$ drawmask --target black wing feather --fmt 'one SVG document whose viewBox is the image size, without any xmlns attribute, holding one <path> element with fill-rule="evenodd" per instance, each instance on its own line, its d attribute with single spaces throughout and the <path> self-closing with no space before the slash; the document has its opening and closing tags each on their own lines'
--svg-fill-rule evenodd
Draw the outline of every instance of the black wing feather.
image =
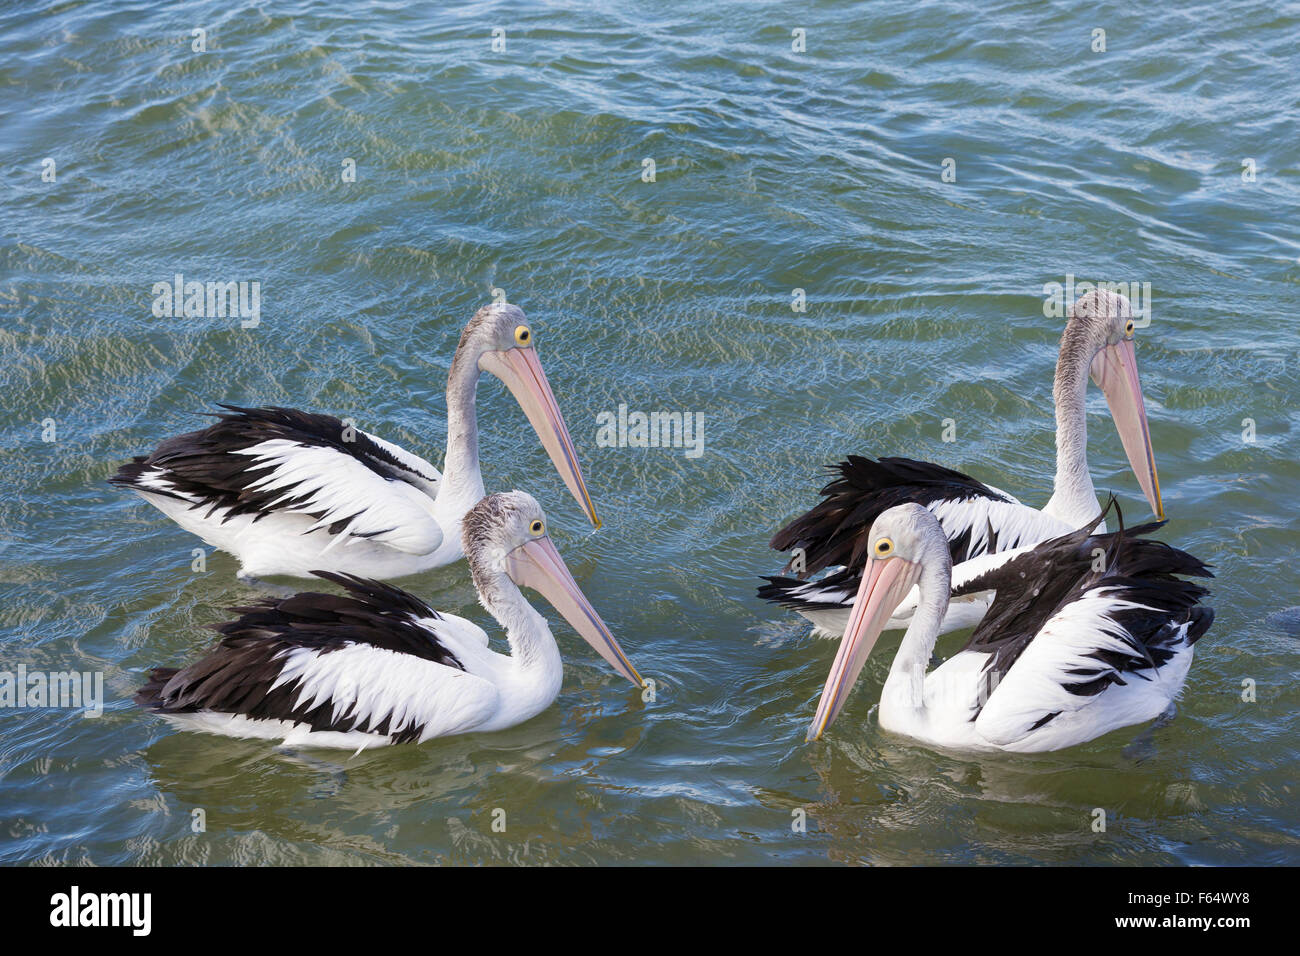
<svg viewBox="0 0 1300 956">
<path fill-rule="evenodd" d="M 316 575 L 345 588 L 347 594 L 300 593 L 284 599 L 267 598 L 251 606 L 231 608 L 238 618 L 212 627 L 224 636 L 206 656 L 184 669 L 156 668 L 134 699 L 138 705 L 159 713 L 190 713 L 203 710 L 242 715 L 256 719 L 287 720 L 308 725 L 314 730 L 348 731 L 357 729 L 358 717 L 335 719 L 331 700 L 313 707 L 294 704 L 300 684 L 294 679 L 272 689 L 282 671 L 287 653 L 305 647 L 323 655 L 355 644 L 365 644 L 464 670 L 462 663 L 428 629 L 415 623 L 416 619 L 440 618 L 437 612 L 410 593 L 382 582 L 317 570 Z M 419 739 L 419 726 L 390 727 L 387 719 L 370 731 L 402 742 Z"/>
<path fill-rule="evenodd" d="M 876 518 L 888 508 L 911 502 L 927 506 L 937 501 L 959 501 L 980 498 L 1009 503 L 1013 500 L 966 474 L 933 463 L 898 457 L 868 458 L 851 454 L 845 461 L 826 467 L 838 476 L 819 491 L 824 500 L 779 530 L 770 541 L 771 548 L 782 551 L 803 550 L 803 563 L 795 578 L 768 575 L 758 590 L 758 597 L 794 610 L 819 610 L 834 607 L 824 602 L 806 601 L 792 593 L 810 576 L 827 567 L 844 566 L 818 581 L 818 590 L 843 589 L 852 595 L 859 585 L 869 543 L 869 531 Z M 950 540 L 950 552 L 954 565 L 971 557 L 971 532 L 965 529 Z M 987 549 L 997 551 L 998 536 L 990 523 L 987 527 Z"/>
<path fill-rule="evenodd" d="M 938 500 L 966 500 L 979 497 L 1007 503 L 1013 500 L 968 475 L 933 463 L 899 457 L 869 458 L 853 455 L 827 469 L 839 476 L 821 489 L 822 501 L 778 531 L 771 540 L 771 548 L 781 551 L 803 548 L 805 565 L 801 578 L 833 565 L 861 568 L 867 554 L 869 529 L 876 517 L 889 508 L 911 502 L 927 506 Z M 970 541 L 955 539 L 951 542 L 954 561 L 963 560 Z"/>
<path fill-rule="evenodd" d="M 187 495 L 201 499 L 197 507 L 208 507 L 207 516 L 224 509 L 223 522 L 239 515 L 250 514 L 257 520 L 276 509 L 291 508 L 309 502 L 309 496 L 287 497 L 286 487 L 268 489 L 252 487 L 276 469 L 274 464 L 259 464 L 237 452 L 270 440 L 286 440 L 303 446 L 328 448 L 351 457 L 388 481 L 418 479 L 434 483 L 439 477 L 417 471 L 365 434 L 335 417 L 276 406 L 247 407 L 218 403 L 227 413 L 208 413 L 219 420 L 207 428 L 166 439 L 149 456 L 138 456 L 120 467 L 109 482 L 185 500 Z M 179 494 L 140 484 L 142 475 L 151 469 L 165 472 L 167 481 Z M 331 523 L 329 533 L 340 533 L 351 521 L 351 515 Z M 319 519 L 324 514 L 308 510 L 303 512 Z"/>
<path fill-rule="evenodd" d="M 1097 669 L 1074 671 L 1081 680 L 1064 686 L 1072 693 L 1091 697 L 1112 684 L 1123 684 L 1125 675 L 1149 679 L 1143 672 L 1163 666 L 1177 650 L 1177 636 L 1183 624 L 1191 623 L 1184 641 L 1192 643 L 1205 633 L 1213 619 L 1213 609 L 1198 604 L 1209 592 L 1205 587 L 1184 577 L 1213 577 L 1209 567 L 1190 554 L 1148 537 L 1165 522 L 1155 522 L 1125 530 L 1117 504 L 1112 497 L 1101 515 L 1089 525 L 1043 543 L 954 590 L 953 597 L 992 589 L 995 593 L 989 609 L 962 649 L 990 654 L 983 673 L 985 684 L 979 699 L 984 701 L 1046 624 L 1060 610 L 1098 586 L 1112 589 L 1115 598 L 1141 606 L 1115 612 L 1112 618 L 1125 629 L 1133 656 L 1100 649 L 1089 655 L 1099 663 Z M 1121 525 L 1116 533 L 1094 534 L 1095 528 L 1113 508 Z"/>
</svg>

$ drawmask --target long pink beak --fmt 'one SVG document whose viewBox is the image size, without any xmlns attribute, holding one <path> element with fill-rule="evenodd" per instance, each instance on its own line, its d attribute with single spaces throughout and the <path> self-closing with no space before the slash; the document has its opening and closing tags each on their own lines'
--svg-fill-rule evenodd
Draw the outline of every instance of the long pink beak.
<svg viewBox="0 0 1300 956">
<path fill-rule="evenodd" d="M 567 487 L 595 527 L 601 527 L 579 465 L 574 445 L 535 349 L 530 346 L 484 353 L 479 362 L 480 368 L 496 376 L 507 386 L 522 408 Z"/>
<path fill-rule="evenodd" d="M 1133 339 L 1126 339 L 1104 347 L 1094 357 L 1091 367 L 1091 375 L 1103 391 L 1132 469 L 1153 511 L 1160 520 L 1165 519 L 1142 390 L 1139 379 Z"/>
<path fill-rule="evenodd" d="M 891 616 L 902 602 L 920 575 L 920 565 L 897 557 L 869 560 L 853 605 L 853 609 L 807 736 L 808 741 L 818 740 L 839 714 L 871 651 Z"/>
<path fill-rule="evenodd" d="M 641 688 L 645 684 L 613 636 L 583 594 L 548 536 L 543 536 L 527 542 L 508 553 L 506 560 L 506 572 L 517 585 L 534 589 L 547 599 L 575 630 L 620 674 Z"/>
</svg>

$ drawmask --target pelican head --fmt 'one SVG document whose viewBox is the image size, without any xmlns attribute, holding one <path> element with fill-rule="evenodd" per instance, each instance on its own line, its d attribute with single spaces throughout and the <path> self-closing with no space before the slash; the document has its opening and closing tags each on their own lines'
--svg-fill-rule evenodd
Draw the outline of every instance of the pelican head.
<svg viewBox="0 0 1300 956">
<path fill-rule="evenodd" d="M 1103 391 L 1132 469 L 1154 513 L 1161 519 L 1165 517 L 1135 354 L 1134 340 L 1135 324 L 1130 303 L 1124 295 L 1105 289 L 1097 289 L 1079 297 L 1073 305 L 1061 344 L 1056 387 L 1058 403 L 1062 398 L 1061 392 L 1070 376 L 1082 381 L 1081 370 L 1087 366 L 1092 379 Z"/>
<path fill-rule="evenodd" d="M 595 527 L 601 527 L 578 462 L 575 448 L 536 351 L 536 335 L 522 310 L 517 306 L 505 303 L 493 303 L 478 310 L 464 329 L 457 351 L 456 362 L 471 362 L 478 370 L 492 374 L 503 382 L 517 400 L 568 489 Z"/>
<path fill-rule="evenodd" d="M 536 500 L 526 493 L 514 491 L 486 496 L 465 515 L 462 527 L 463 548 L 481 601 L 495 615 L 501 606 L 503 576 L 517 587 L 527 587 L 540 593 L 591 646 L 619 673 L 640 687 L 644 683 L 609 630 L 580 590 L 548 534 L 546 518 Z"/>
<path fill-rule="evenodd" d="M 914 502 L 888 508 L 878 516 L 871 528 L 868 539 L 868 558 L 847 626 L 808 733 L 808 740 L 817 740 L 838 716 L 872 649 L 890 618 L 925 571 L 942 576 L 944 580 L 941 590 L 945 603 L 951 580 L 951 560 L 947 538 L 939 522 L 928 509 Z"/>
</svg>

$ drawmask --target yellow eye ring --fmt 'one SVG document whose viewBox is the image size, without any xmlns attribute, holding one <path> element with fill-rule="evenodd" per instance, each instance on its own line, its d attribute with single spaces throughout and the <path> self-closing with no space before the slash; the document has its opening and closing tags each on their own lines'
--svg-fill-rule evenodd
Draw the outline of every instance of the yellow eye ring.
<svg viewBox="0 0 1300 956">
<path fill-rule="evenodd" d="M 523 346 L 529 345 L 532 339 L 531 330 L 526 325 L 519 325 L 514 331 L 514 339 L 518 345 Z"/>
<path fill-rule="evenodd" d="M 890 538 L 885 537 L 880 539 L 876 542 L 873 550 L 876 557 L 886 557 L 892 554 L 894 546 Z"/>
<path fill-rule="evenodd" d="M 545 531 L 545 526 L 542 520 L 537 519 L 532 522 L 529 527 L 530 532 L 535 536 L 541 536 Z"/>
<path fill-rule="evenodd" d="M 1125 334 L 1129 336 L 1133 335 L 1135 329 L 1135 325 L 1134 321 L 1130 319 L 1126 325 Z"/>
</svg>

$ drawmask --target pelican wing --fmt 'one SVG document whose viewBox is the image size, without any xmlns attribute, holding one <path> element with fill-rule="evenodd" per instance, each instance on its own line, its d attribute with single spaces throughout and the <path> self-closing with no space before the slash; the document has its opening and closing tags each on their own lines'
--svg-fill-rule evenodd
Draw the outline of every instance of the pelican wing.
<svg viewBox="0 0 1300 956">
<path fill-rule="evenodd" d="M 771 548 L 782 551 L 803 549 L 806 574 L 832 566 L 861 567 L 867 554 L 869 526 L 883 511 L 912 501 L 930 508 L 939 517 L 953 545 L 953 559 L 955 564 L 998 542 L 985 540 L 989 503 L 1020 505 L 1013 497 L 984 484 L 965 474 L 928 462 L 896 457 L 874 459 L 852 456 L 828 469 L 839 476 L 821 489 L 822 501 L 778 531 L 771 540 Z"/>
<path fill-rule="evenodd" d="M 212 427 L 166 440 L 151 454 L 122 467 L 111 480 L 139 491 L 180 499 L 224 522 L 238 515 L 252 515 L 255 521 L 272 514 L 299 514 L 315 519 L 304 527 L 304 533 L 324 529 L 344 541 L 351 537 L 368 539 L 411 554 L 428 554 L 439 547 L 443 533 L 430 511 L 441 477 L 431 463 L 333 417 L 276 407 L 256 408 L 221 406 L 229 410 Z"/>
<path fill-rule="evenodd" d="M 822 489 L 823 501 L 776 533 L 770 545 L 777 550 L 803 549 L 803 575 L 830 568 L 825 576 L 812 581 L 770 576 L 758 592 L 760 597 L 794 610 L 813 611 L 850 604 L 857 590 L 865 562 L 871 524 L 885 509 L 909 502 L 921 503 L 936 516 L 948 539 L 956 577 L 963 562 L 1031 545 L 1070 529 L 1065 523 L 1023 504 L 1010 495 L 959 472 L 930 463 L 903 458 L 870 459 L 854 456 L 832 467 L 840 476 Z"/>
<path fill-rule="evenodd" d="M 1011 744 L 1065 714 L 1089 708 L 1106 689 L 1136 680 L 1159 680 L 1160 670 L 1179 649 L 1195 642 L 1213 622 L 1213 610 L 1198 603 L 1208 589 L 1183 577 L 1211 577 L 1205 565 L 1190 554 L 1141 536 L 1160 527 L 1154 524 L 1107 534 L 1092 534 L 1099 520 L 1091 525 L 1046 542 L 963 584 L 962 591 L 993 591 L 990 609 L 962 651 L 986 654 L 974 718 L 979 735 L 999 746 Z"/>
<path fill-rule="evenodd" d="M 136 703 L 163 714 L 209 712 L 299 724 L 316 731 L 373 733 L 398 742 L 418 741 L 473 728 L 495 711 L 498 703 L 496 686 L 467 672 L 439 633 L 442 616 L 406 591 L 382 583 L 348 576 L 320 573 L 322 577 L 346 587 L 348 595 L 301 593 L 287 599 L 267 599 L 254 606 L 232 609 L 241 616 L 216 628 L 224 637 L 206 657 L 182 670 L 159 668 L 136 696 Z"/>
</svg>

